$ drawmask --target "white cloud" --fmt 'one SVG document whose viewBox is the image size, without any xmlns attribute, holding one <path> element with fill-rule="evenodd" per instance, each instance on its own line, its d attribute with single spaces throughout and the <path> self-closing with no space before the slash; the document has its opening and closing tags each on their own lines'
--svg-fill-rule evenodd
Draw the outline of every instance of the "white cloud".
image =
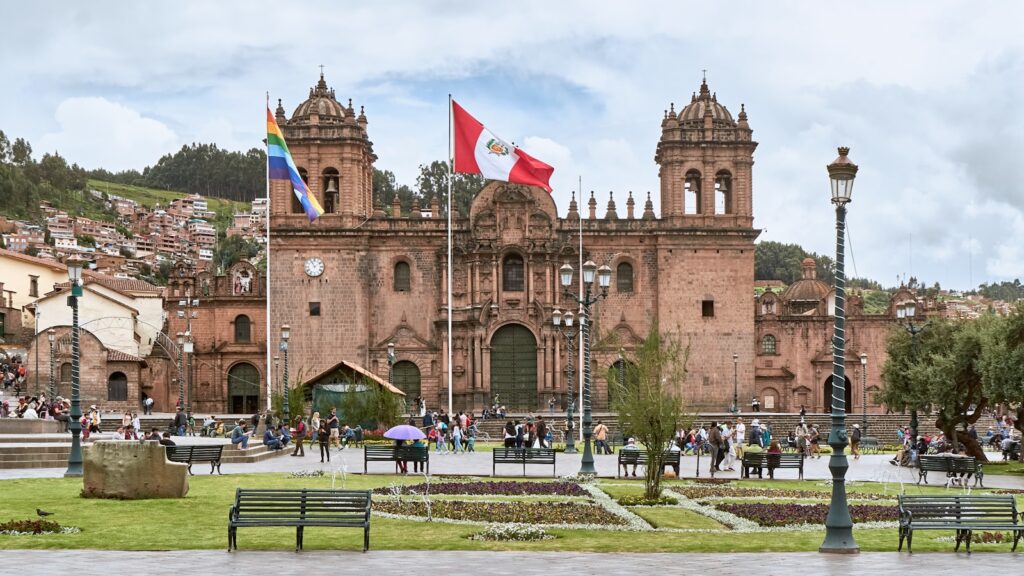
<svg viewBox="0 0 1024 576">
<path fill-rule="evenodd" d="M 60 131 L 43 135 L 38 141 L 36 149 L 40 153 L 57 151 L 68 160 L 89 168 L 104 168 L 113 171 L 138 167 L 154 163 L 161 155 L 173 151 L 177 145 L 177 135 L 160 121 L 144 117 L 135 110 L 99 97 L 68 98 L 58 106 L 55 115 Z"/>
</svg>

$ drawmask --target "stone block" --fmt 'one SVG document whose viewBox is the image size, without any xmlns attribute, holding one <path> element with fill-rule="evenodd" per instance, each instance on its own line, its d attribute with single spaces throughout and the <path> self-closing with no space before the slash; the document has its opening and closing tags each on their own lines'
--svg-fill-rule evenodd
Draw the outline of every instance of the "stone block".
<svg viewBox="0 0 1024 576">
<path fill-rule="evenodd" d="M 167 462 L 165 448 L 157 442 L 97 441 L 84 453 L 84 480 L 83 497 L 115 498 L 122 499 L 181 498 L 189 492 L 187 464 Z"/>
<path fill-rule="evenodd" d="M 9 418 L 0 419 L 0 434 L 56 434 L 62 432 L 62 424 L 55 420 L 31 419 Z"/>
</svg>

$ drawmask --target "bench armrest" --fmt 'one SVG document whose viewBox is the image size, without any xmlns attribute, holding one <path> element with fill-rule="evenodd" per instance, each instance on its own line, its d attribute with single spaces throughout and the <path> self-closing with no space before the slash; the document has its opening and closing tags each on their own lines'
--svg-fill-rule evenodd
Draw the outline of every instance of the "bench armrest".
<svg viewBox="0 0 1024 576">
<path fill-rule="evenodd" d="M 237 514 L 238 510 L 237 505 L 234 504 L 230 507 L 229 512 L 229 522 L 233 521 L 237 518 Z"/>
<path fill-rule="evenodd" d="M 912 511 L 908 510 L 905 510 L 900 512 L 900 525 L 906 526 L 912 522 Z"/>
</svg>

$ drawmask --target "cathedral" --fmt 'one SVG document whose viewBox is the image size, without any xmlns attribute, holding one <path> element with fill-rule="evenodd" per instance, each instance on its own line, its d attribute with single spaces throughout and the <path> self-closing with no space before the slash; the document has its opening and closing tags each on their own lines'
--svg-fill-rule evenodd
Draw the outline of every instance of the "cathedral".
<svg viewBox="0 0 1024 576">
<path fill-rule="evenodd" d="M 271 345 L 278 350 L 277 327 L 286 324 L 292 329 L 289 347 L 292 383 L 310 381 L 344 361 L 388 379 L 388 345 L 394 344 L 395 356 L 391 377 L 408 398 L 423 397 L 431 409 L 448 405 L 448 321 L 451 314 L 454 409 L 479 410 L 497 397 L 511 411 L 541 411 L 553 397 L 561 407 L 576 391 L 568 380 L 566 339 L 553 327 L 552 313 L 576 308 L 562 293 L 558 269 L 567 262 L 578 268 L 581 229 L 584 259 L 612 268 L 608 296 L 593 307 L 593 405 L 597 411 L 609 408 L 608 371 L 632 351 L 655 323 L 690 350 L 685 381 L 676 382 L 689 411 L 727 411 L 736 393 L 743 409 L 756 397 L 766 411 L 796 411 L 801 403 L 813 410 L 825 401 L 824 381 L 831 364 L 830 287 L 814 279 L 812 269 L 796 292 L 754 294 L 754 243 L 760 232 L 754 227 L 752 167 L 755 143 L 744 107 L 735 118 L 703 81 L 684 107 L 665 111 L 653 156 L 660 176 L 660 213 L 654 213 L 652 198 L 621 194 L 575 199 L 561 216 L 551 196 L 542 189 L 489 181 L 476 195 L 467 214 L 453 213 L 452 308 L 447 297 L 447 221 L 435 200 L 404 214 L 397 200 L 372 197 L 374 154 L 366 112 L 340 102 L 322 76 L 289 117 L 279 101 L 275 114 L 299 170 L 326 213 L 311 224 L 286 183 L 271 183 L 270 280 Z M 884 359 L 884 334 L 893 324 L 890 316 L 866 319 L 859 333 L 856 311 L 850 321 L 849 374 L 856 375 L 860 352 L 868 353 L 874 382 Z"/>
</svg>

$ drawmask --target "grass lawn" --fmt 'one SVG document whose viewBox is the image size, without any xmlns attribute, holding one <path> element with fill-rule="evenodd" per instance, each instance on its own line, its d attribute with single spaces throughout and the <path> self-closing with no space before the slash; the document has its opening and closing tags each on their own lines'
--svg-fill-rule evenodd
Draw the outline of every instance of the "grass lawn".
<svg viewBox="0 0 1024 576">
<path fill-rule="evenodd" d="M 984 464 L 984 471 L 985 475 L 1015 475 L 1024 476 L 1024 464 L 1018 461 L 1003 462 L 1000 460 L 994 460 Z"/>
<path fill-rule="evenodd" d="M 332 478 L 291 478 L 279 473 L 214 476 L 201 475 L 190 478 L 190 494 L 183 499 L 133 501 L 80 499 L 81 479 L 28 479 L 0 481 L 0 491 L 4 496 L 0 521 L 34 519 L 36 506 L 54 513 L 50 518 L 65 526 L 75 526 L 83 530 L 78 535 L 0 536 L 0 549 L 32 548 L 47 549 L 165 550 L 226 548 L 227 514 L 237 487 L 264 488 L 331 488 Z M 483 525 L 462 525 L 377 518 L 372 519 L 371 549 L 450 550 L 516 550 L 668 552 L 677 551 L 733 552 L 738 551 L 815 551 L 821 543 L 825 531 L 735 534 L 722 538 L 683 533 L 653 532 L 637 535 L 617 531 L 558 528 L 549 530 L 556 539 L 531 543 L 471 541 L 468 536 L 480 530 Z M 291 550 L 294 545 L 294 529 L 240 529 L 239 544 L 241 549 Z M 359 529 L 308 529 L 305 536 L 307 549 L 360 549 L 362 535 Z M 714 521 L 678 508 L 637 508 L 635 512 L 660 527 L 715 527 Z M 896 528 L 888 529 L 854 530 L 862 550 L 893 551 L 897 543 Z M 367 489 L 398 483 L 420 483 L 419 477 L 348 475 L 344 488 Z M 951 551 L 952 543 L 934 542 L 934 538 L 953 534 L 925 532 L 915 536 L 915 551 Z M 828 490 L 811 482 L 731 482 L 737 487 L 809 488 Z M 641 491 L 641 485 L 628 486 L 609 480 L 608 493 L 616 495 Z M 975 549 L 1009 550 L 1006 544 L 979 546 Z M 334 487 L 342 488 L 340 477 Z"/>
<path fill-rule="evenodd" d="M 656 528 L 712 529 L 723 529 L 727 528 L 718 522 L 705 516 L 692 511 L 675 507 L 630 507 L 629 510 L 643 518 Z"/>
</svg>

